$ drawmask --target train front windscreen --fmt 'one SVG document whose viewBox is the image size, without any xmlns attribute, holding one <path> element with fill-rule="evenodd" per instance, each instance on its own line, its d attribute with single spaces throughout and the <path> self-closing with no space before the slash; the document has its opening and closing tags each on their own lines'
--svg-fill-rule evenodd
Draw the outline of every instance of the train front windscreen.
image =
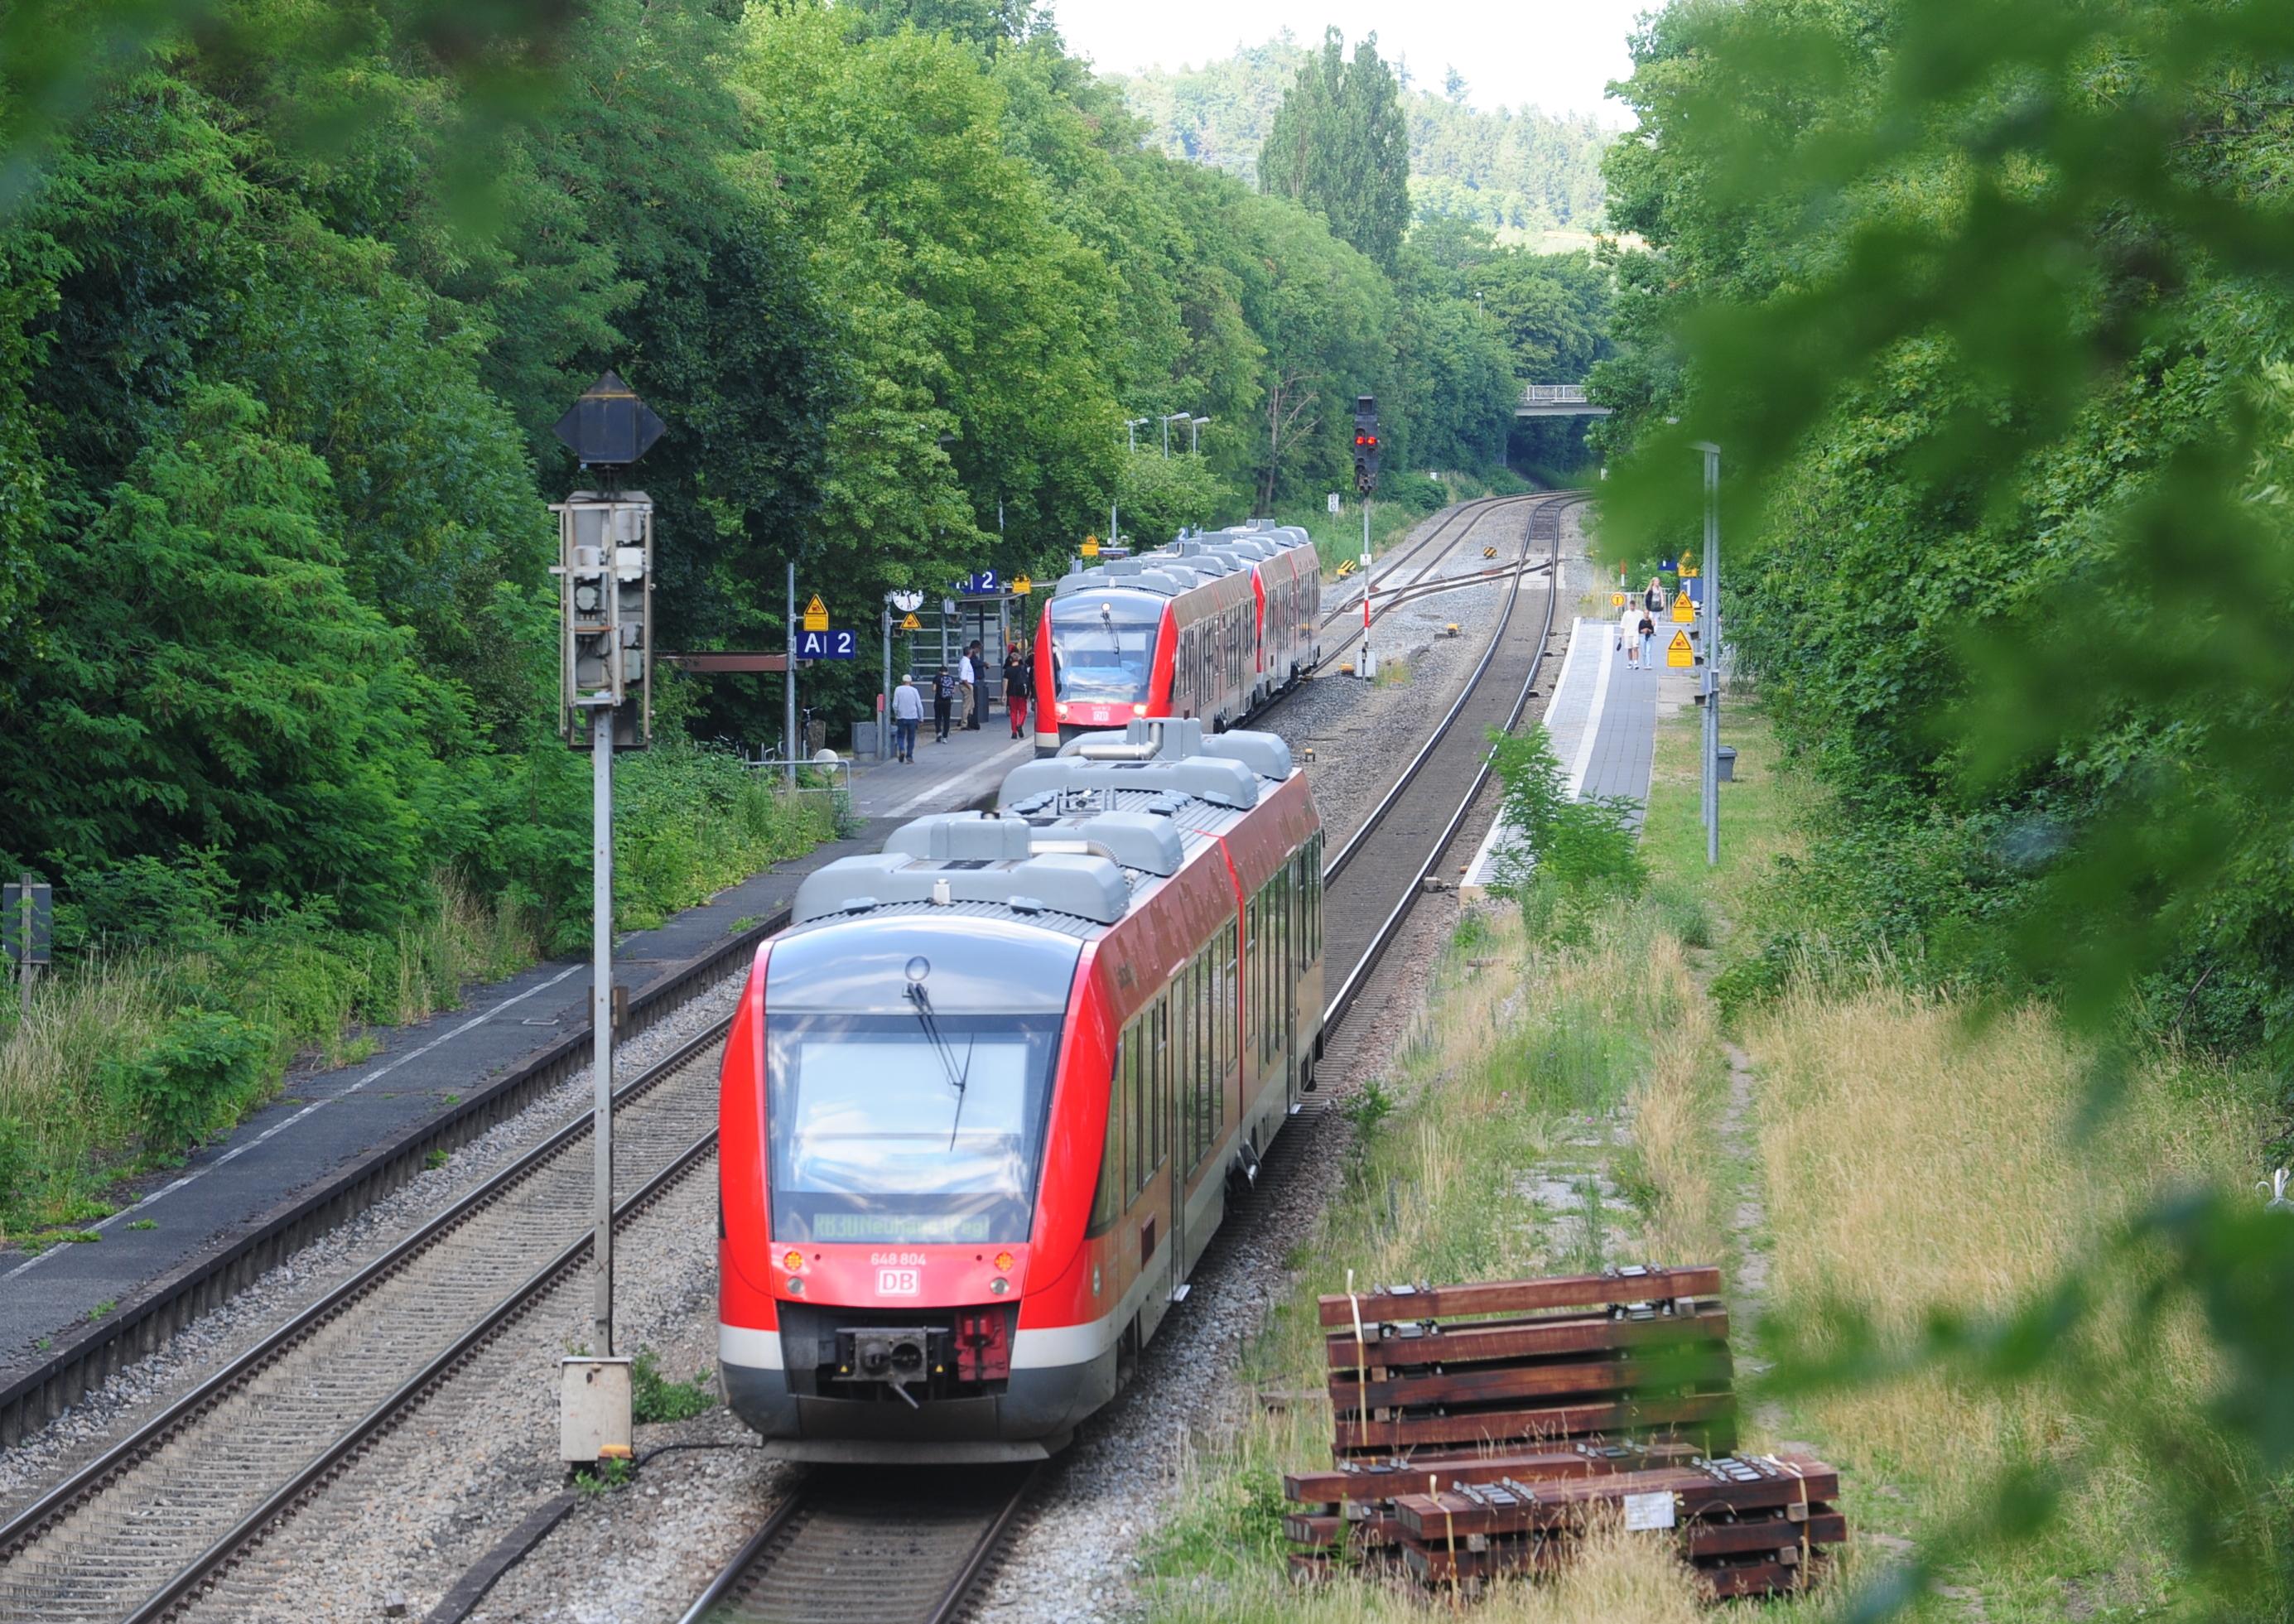
<svg viewBox="0 0 2294 1624">
<path fill-rule="evenodd" d="M 989 965 L 928 924 L 888 922 L 796 935 L 775 947 L 766 993 L 766 1056 L 771 1223 L 774 1240 L 891 1244 L 1020 1244 L 1028 1240 L 1065 1004 L 1078 945 L 1013 930 Z"/>
<path fill-rule="evenodd" d="M 1102 593 L 1082 592 L 1055 600 L 1050 612 L 1055 700 L 1064 704 L 1128 705 L 1146 699 L 1165 600 L 1146 594 L 1117 590 Z"/>
</svg>

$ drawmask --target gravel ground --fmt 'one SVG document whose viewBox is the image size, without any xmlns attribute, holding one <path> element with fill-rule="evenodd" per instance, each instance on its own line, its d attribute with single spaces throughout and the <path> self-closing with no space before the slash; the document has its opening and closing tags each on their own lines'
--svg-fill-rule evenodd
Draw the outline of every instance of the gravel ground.
<svg viewBox="0 0 2294 1624">
<path fill-rule="evenodd" d="M 557 1360 L 590 1336 L 586 1290 L 563 1285 L 490 1344 L 452 1384 L 422 1405 L 240 1564 L 198 1610 L 201 1618 L 241 1620 L 419 1618 L 514 1525 L 566 1486 L 555 1450 Z M 1140 1377 L 1065 1457 L 980 1608 L 996 1624 L 1130 1617 L 1140 1610 L 1132 1587 L 1140 1550 L 1178 1492 L 1192 1441 L 1232 1429 L 1248 1400 L 1229 1379 L 1267 1303 L 1289 1286 L 1285 1257 L 1306 1240 L 1337 1176 L 1347 1124 L 1335 1110 L 1295 1125 L 1311 1135 L 1281 1190 L 1228 1238 L 1143 1357 Z M 582 1500 L 528 1560 L 510 1571 L 473 1617 L 491 1620 L 672 1620 L 777 1500 L 789 1478 L 721 1409 L 686 1423 L 639 1429 L 641 1468 L 630 1487 Z M 204 1374 L 586 1103 L 587 1078 L 577 1078 L 296 1258 L 0 1460 L 0 1496 L 21 1499 Z M 1382 660 L 1401 659 L 1409 679 L 1369 685 L 1334 677 L 1310 683 L 1264 723 L 1317 751 L 1307 770 L 1334 832 L 1359 822 L 1394 768 L 1393 740 L 1422 738 L 1471 669 L 1498 590 L 1482 586 L 1397 609 L 1377 628 Z M 622 1348 L 651 1347 L 672 1377 L 712 1368 L 714 1358 L 713 1162 L 706 1162 L 642 1215 L 617 1246 L 617 1311 Z M 1336 1099 L 1387 1065 L 1422 998 L 1424 978 L 1456 920 L 1454 898 L 1428 897 L 1415 913 L 1371 991 L 1324 1056 L 1322 1092 Z M 736 982 L 730 981 L 624 1048 L 633 1061 L 663 1053 L 728 1008 Z M 1479 546 L 1517 536 L 1518 514 L 1484 523 L 1449 568 L 1480 566 Z M 1561 625 L 1589 576 L 1582 564 L 1564 574 Z M 1468 629 L 1455 640 L 1439 634 L 1453 620 Z"/>
<path fill-rule="evenodd" d="M 587 1115 L 591 1095 L 590 1073 L 586 1067 L 522 1111 L 455 1152 L 444 1166 L 425 1170 L 392 1195 L 298 1251 L 219 1309 L 191 1324 L 158 1352 L 118 1374 L 41 1430 L 0 1455 L 0 1519 L 6 1515 L 144 1421 L 427 1220 L 576 1116 Z M 746 966 L 617 1050 L 617 1073 L 626 1076 L 669 1052 L 731 1011 Z"/>
</svg>

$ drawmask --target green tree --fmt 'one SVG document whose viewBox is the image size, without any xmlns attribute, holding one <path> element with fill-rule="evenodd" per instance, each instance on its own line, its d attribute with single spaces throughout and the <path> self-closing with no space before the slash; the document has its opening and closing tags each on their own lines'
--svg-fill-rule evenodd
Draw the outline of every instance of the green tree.
<svg viewBox="0 0 2294 1624">
<path fill-rule="evenodd" d="M 1387 270 L 1393 270 L 1410 217 L 1408 134 L 1393 72 L 1377 53 L 1375 34 L 1358 43 L 1351 63 L 1345 60 L 1343 36 L 1334 28 L 1327 31 L 1322 50 L 1304 63 L 1273 120 L 1258 165 L 1261 189 L 1309 207 L 1329 221 L 1332 232 Z"/>
<path fill-rule="evenodd" d="M 13 856 L 41 854 L 91 869 L 122 857 L 217 848 L 240 889 L 256 901 L 325 900 L 357 926 L 389 925 L 428 879 L 421 857 L 435 777 L 422 728 L 448 705 L 408 661 L 410 640 L 351 594 L 327 472 L 315 456 L 265 434 L 261 407 L 240 388 L 186 382 L 185 397 L 85 531 L 51 541 L 40 613 L 48 637 L 29 670 L 18 723 L 0 732 L 0 767 L 18 793 Z"/>
</svg>

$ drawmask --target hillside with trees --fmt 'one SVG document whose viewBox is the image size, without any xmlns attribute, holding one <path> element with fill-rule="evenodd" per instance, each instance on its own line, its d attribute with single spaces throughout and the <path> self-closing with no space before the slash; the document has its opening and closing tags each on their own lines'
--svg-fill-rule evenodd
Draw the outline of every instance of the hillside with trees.
<svg viewBox="0 0 2294 1624">
<path fill-rule="evenodd" d="M 1410 200 L 1417 220 L 1447 217 L 1473 221 L 1510 237 L 1602 229 L 1604 190 L 1599 164 L 1615 134 L 1588 114 L 1550 114 L 1531 107 L 1477 110 L 1468 102 L 1469 85 L 1455 68 L 1445 69 L 1439 92 L 1415 83 L 1406 68 L 1396 68 L 1398 97 L 1408 150 Z M 1273 39 L 1198 67 L 1157 69 L 1114 81 L 1165 153 L 1223 169 L 1255 183 L 1260 180 L 1259 157 L 1286 93 L 1316 51 L 1286 31 Z"/>
<path fill-rule="evenodd" d="M 1029 6 L 931 0 L 728 8 L 707 0 L 601 0 L 580 19 L 513 7 L 474 21 L 432 0 L 297 10 L 263 0 L 215 0 L 194 29 L 101 0 L 43 0 L 0 20 L 0 774 L 12 790 L 0 865 L 55 883 L 62 972 L 18 1035 L 85 1018 L 73 1045 L 0 1043 L 0 1233 L 69 1216 L 89 1176 L 132 1152 L 164 1157 L 260 1097 L 288 1057 L 363 1019 L 414 1018 L 464 980 L 576 941 L 588 911 L 585 775 L 555 735 L 554 499 L 581 481 L 549 426 L 590 379 L 615 368 L 668 424 L 639 473 L 656 504 L 663 647 L 778 647 L 785 564 L 846 624 L 871 629 L 886 589 L 935 589 L 978 568 L 1047 573 L 1119 499 L 1149 532 L 1262 512 L 1303 516 L 1348 483 L 1352 398 L 1380 397 L 1393 508 L 1425 512 L 1449 499 L 1429 467 L 1501 477 L 1525 313 L 1566 306 L 1536 343 L 1598 324 L 1607 290 L 1479 246 L 1437 264 L 1407 250 L 1400 85 L 1373 50 L 1330 47 L 1291 117 L 1306 150 L 1377 133 L 1368 205 L 1306 174 L 1279 195 L 1166 153 Z M 663 675 L 659 748 L 627 764 L 616 909 L 628 924 L 656 919 L 826 832 L 702 740 L 774 741 L 778 705 L 752 681 Z M 874 652 L 807 678 L 806 701 L 833 717 L 870 708 Z M 1127 450 L 1126 418 L 1206 416 L 1198 456 Z"/>
</svg>

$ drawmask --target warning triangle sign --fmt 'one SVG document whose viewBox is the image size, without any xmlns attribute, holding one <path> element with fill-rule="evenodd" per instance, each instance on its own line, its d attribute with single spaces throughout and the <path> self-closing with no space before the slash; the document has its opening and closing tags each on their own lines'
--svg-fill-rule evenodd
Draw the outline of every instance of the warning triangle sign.
<svg viewBox="0 0 2294 1624">
<path fill-rule="evenodd" d="M 803 629 L 809 631 L 823 631 L 828 629 L 828 611 L 820 595 L 815 594 L 805 609 L 802 615 Z"/>
<path fill-rule="evenodd" d="M 1688 668 L 1693 666 L 1695 662 L 1694 651 L 1687 631 L 1676 631 L 1668 646 L 1666 662 L 1669 668 Z"/>
</svg>

